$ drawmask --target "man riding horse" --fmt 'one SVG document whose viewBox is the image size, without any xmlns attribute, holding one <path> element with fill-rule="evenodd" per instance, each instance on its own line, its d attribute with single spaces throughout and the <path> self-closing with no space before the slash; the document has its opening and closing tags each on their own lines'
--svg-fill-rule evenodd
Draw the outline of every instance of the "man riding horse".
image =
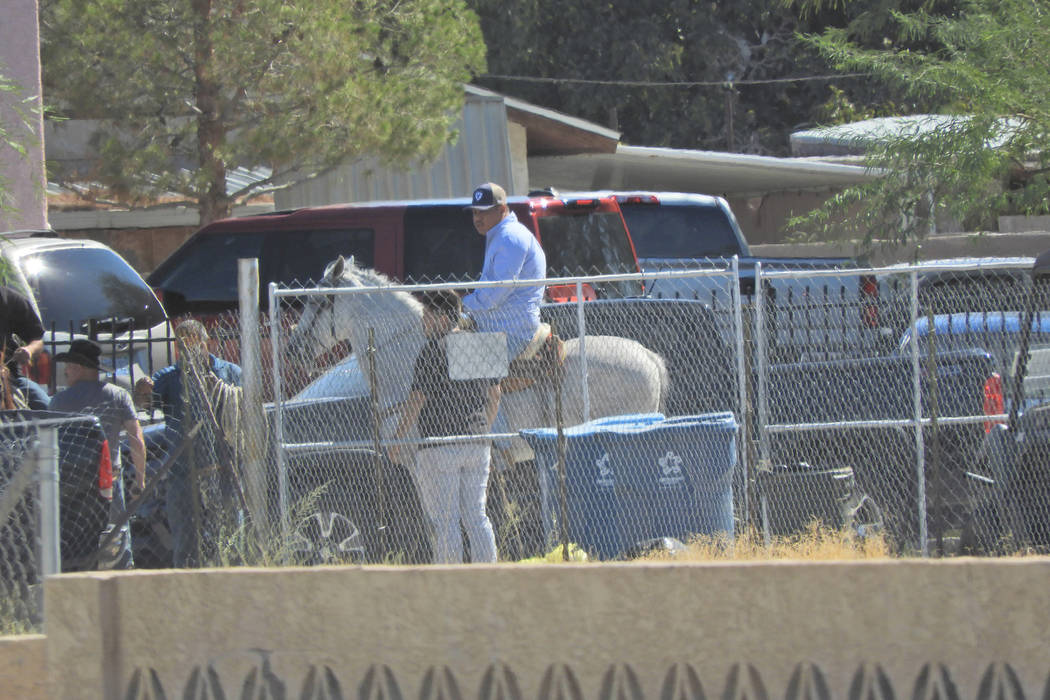
<svg viewBox="0 0 1050 700">
<path fill-rule="evenodd" d="M 469 208 L 473 215 L 473 224 L 478 233 L 486 237 L 485 257 L 480 279 L 484 281 L 499 281 L 541 279 L 546 278 L 546 256 L 537 239 L 516 217 L 508 208 L 506 194 L 502 187 L 494 183 L 484 183 L 474 190 Z M 540 325 L 539 306 L 543 298 L 544 288 L 543 284 L 526 287 L 487 287 L 478 289 L 462 298 L 463 305 L 481 332 L 505 332 L 508 348 L 508 359 L 513 360 L 532 342 Z"/>
</svg>

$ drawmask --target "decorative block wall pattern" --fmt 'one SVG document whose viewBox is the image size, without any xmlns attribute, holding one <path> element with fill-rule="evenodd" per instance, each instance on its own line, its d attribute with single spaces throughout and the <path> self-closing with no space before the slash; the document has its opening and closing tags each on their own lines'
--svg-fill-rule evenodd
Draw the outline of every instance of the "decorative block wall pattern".
<svg viewBox="0 0 1050 700">
<path fill-rule="evenodd" d="M 374 700 L 761 700 L 767 698 L 877 700 L 885 698 L 1050 698 L 1050 559 L 959 560 L 838 563 L 685 564 L 219 570 L 193 572 L 67 575 L 47 581 L 48 649 L 53 698 L 298 698 Z"/>
</svg>

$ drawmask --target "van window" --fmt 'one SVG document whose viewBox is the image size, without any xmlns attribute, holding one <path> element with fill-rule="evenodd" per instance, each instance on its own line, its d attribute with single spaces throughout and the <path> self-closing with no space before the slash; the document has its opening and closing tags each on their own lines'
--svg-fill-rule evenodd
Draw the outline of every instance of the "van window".
<svg viewBox="0 0 1050 700">
<path fill-rule="evenodd" d="M 484 262 L 485 238 L 477 232 L 473 225 L 471 212 L 459 206 L 417 206 L 406 208 L 404 219 L 404 276 L 406 282 L 418 282 L 478 279 Z"/>
<path fill-rule="evenodd" d="M 694 259 L 724 255 L 731 256 L 740 253 L 740 245 L 725 213 L 715 207 L 638 204 L 624 202 L 621 206 L 638 258 L 674 258 Z"/>
<path fill-rule="evenodd" d="M 371 267 L 374 261 L 374 232 L 370 229 L 327 229 L 310 231 L 274 231 L 202 235 L 192 241 L 178 253 L 178 258 L 163 277 L 150 280 L 151 284 L 164 290 L 170 313 L 179 313 L 184 302 L 221 302 L 235 307 L 237 303 L 237 259 L 242 258 L 258 258 L 260 262 L 260 299 L 264 309 L 268 306 L 267 284 L 272 280 L 280 284 L 302 283 L 320 278 L 325 265 L 341 254 L 346 257 L 353 256 L 359 264 Z"/>
<path fill-rule="evenodd" d="M 545 216 L 538 219 L 540 237 L 547 257 L 548 277 L 625 273 L 638 272 L 637 267 L 623 220 L 618 212 L 592 212 L 584 215 Z M 613 282 L 594 287 L 594 291 L 601 297 L 620 297 L 635 296 L 639 291 L 638 282 Z"/>
<path fill-rule="evenodd" d="M 164 289 L 166 295 L 173 293 L 187 301 L 237 301 L 237 259 L 242 258 L 261 258 L 263 235 L 247 233 L 243 234 L 224 234 L 197 236 L 183 249 L 178 261 L 163 278 L 150 281 L 153 286 Z M 178 312 L 169 308 L 170 313 Z"/>
<path fill-rule="evenodd" d="M 628 273 L 637 271 L 630 245 L 621 217 L 616 212 L 596 212 L 583 215 L 544 216 L 538 219 L 540 236 L 547 257 L 548 275 L 553 276 L 568 276 L 613 273 Z"/>
<path fill-rule="evenodd" d="M 109 249 L 71 248 L 43 251 L 24 256 L 20 262 L 34 293 L 43 321 L 47 327 L 54 323 L 57 330 L 69 328 L 70 322 L 79 333 L 85 330 L 81 325 L 89 319 L 130 318 L 141 329 L 164 321 L 165 315 L 151 291 L 133 268 Z"/>
<path fill-rule="evenodd" d="M 310 287 L 320 279 L 326 265 L 341 255 L 347 258 L 352 256 L 358 265 L 370 268 L 374 266 L 374 231 L 369 228 L 283 232 L 270 232 L 263 255 L 274 267 L 268 271 L 267 279 L 286 285 L 299 284 Z"/>
</svg>

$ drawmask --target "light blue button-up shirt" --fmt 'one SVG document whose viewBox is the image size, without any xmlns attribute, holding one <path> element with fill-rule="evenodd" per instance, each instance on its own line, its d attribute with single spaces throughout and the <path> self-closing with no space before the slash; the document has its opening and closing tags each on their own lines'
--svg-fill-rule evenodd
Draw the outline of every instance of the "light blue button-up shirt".
<svg viewBox="0 0 1050 700">
<path fill-rule="evenodd" d="M 515 346 L 531 341 L 540 323 L 539 307 L 544 293 L 544 285 L 524 287 L 495 287 L 478 289 L 463 298 L 463 304 L 483 332 L 505 332 L 513 354 Z M 540 279 L 546 278 L 546 260 L 544 251 L 535 237 L 511 212 L 486 234 L 486 249 L 481 281 L 496 281 Z"/>
</svg>

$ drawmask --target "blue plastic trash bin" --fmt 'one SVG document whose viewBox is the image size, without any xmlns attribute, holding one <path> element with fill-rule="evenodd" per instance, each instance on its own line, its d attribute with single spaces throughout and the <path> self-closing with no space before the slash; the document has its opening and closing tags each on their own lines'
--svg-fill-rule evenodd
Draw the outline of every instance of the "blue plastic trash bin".
<svg viewBox="0 0 1050 700">
<path fill-rule="evenodd" d="M 618 548 L 620 540 L 616 486 L 609 451 L 601 436 L 613 426 L 644 426 L 663 421 L 665 417 L 659 413 L 608 416 L 565 429 L 566 445 L 567 521 L 570 525 L 569 538 L 594 555 Z M 524 430 L 520 433 L 534 451 L 540 489 L 541 516 L 547 546 L 552 546 L 560 540 L 559 524 L 561 512 L 556 428 Z"/>
<path fill-rule="evenodd" d="M 732 474 L 736 461 L 735 441 L 737 426 L 731 413 L 717 413 L 664 419 L 659 413 L 609 417 L 565 429 L 568 538 L 598 558 L 613 558 L 636 542 L 667 536 L 685 539 L 696 534 L 733 533 Z M 548 541 L 553 544 L 559 538 L 560 494 L 557 465 L 557 432 L 553 429 L 522 430 L 521 435 L 535 451 Z"/>
</svg>

